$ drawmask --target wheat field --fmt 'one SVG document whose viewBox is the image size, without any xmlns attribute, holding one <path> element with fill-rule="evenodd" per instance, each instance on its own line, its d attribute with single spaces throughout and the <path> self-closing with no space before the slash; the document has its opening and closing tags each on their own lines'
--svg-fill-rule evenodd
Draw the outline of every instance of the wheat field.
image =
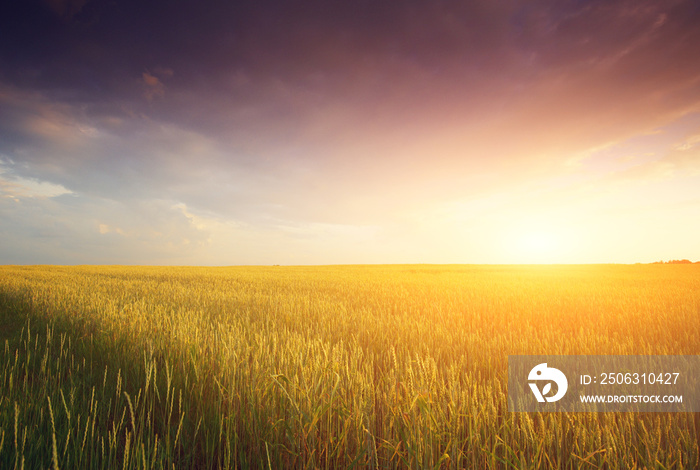
<svg viewBox="0 0 700 470">
<path fill-rule="evenodd" d="M 512 413 L 507 410 L 507 356 L 517 354 L 700 354 L 700 265 L 617 265 L 539 266 L 396 265 L 377 266 L 181 268 L 177 267 L 0 267 L 0 468 L 421 468 L 699 468 L 700 420 L 696 413 Z"/>
</svg>

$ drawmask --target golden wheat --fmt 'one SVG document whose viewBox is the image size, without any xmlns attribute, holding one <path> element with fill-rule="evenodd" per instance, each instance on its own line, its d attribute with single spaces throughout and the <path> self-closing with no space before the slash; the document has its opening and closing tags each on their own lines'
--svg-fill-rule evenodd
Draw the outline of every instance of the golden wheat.
<svg viewBox="0 0 700 470">
<path fill-rule="evenodd" d="M 700 268 L 694 265 L 602 266 L 370 266 L 197 268 L 115 267 L 0 267 L 0 311 L 7 328 L 0 366 L 0 467 L 130 468 L 606 468 L 694 468 L 700 465 L 698 418 L 691 414 L 575 413 L 515 414 L 507 411 L 507 356 L 515 354 L 700 354 Z"/>
</svg>

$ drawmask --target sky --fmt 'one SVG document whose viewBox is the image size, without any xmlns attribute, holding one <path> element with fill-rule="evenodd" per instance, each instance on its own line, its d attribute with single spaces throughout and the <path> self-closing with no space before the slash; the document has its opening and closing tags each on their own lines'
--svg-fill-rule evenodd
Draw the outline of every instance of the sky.
<svg viewBox="0 0 700 470">
<path fill-rule="evenodd" d="M 418 263 L 630 263 L 677 259 L 700 260 L 700 24 L 700 4 L 696 1 L 511 1 L 489 0 L 256 1 L 14 0 L 0 5 L 0 264 L 117 264 L 204 265 Z"/>
</svg>

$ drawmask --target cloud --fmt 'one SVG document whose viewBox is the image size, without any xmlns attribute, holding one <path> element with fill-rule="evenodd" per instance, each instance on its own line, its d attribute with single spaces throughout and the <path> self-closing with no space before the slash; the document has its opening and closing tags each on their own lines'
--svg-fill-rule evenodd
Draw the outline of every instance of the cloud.
<svg viewBox="0 0 700 470">
<path fill-rule="evenodd" d="M 61 18 L 69 20 L 79 13 L 88 2 L 90 0 L 43 0 L 44 4 L 55 14 Z"/>
<path fill-rule="evenodd" d="M 110 264 L 174 264 L 191 262 L 208 244 L 209 232 L 196 227 L 178 211 L 171 209 L 172 203 L 164 201 L 147 201 L 126 205 L 114 201 L 84 198 L 79 196 L 66 195 L 52 198 L 21 198 L 14 199 L 0 198 L 0 233 L 4 241 L 0 249 L 0 263 L 43 263 L 74 264 L 87 263 Z"/>
<path fill-rule="evenodd" d="M 676 150 L 683 151 L 690 150 L 700 145 L 700 134 L 696 134 L 688 137 L 682 142 L 676 145 Z"/>
<path fill-rule="evenodd" d="M 36 197 L 49 198 L 72 193 L 60 185 L 9 176 L 5 173 L 0 172 L 0 194 L 3 197 L 17 198 L 22 197 Z"/>
<path fill-rule="evenodd" d="M 162 98 L 165 94 L 165 86 L 161 79 L 169 78 L 173 76 L 174 72 L 170 69 L 161 67 L 156 67 L 153 73 L 146 71 L 142 73 L 142 79 L 145 87 L 144 96 L 150 101 L 157 97 Z"/>
</svg>

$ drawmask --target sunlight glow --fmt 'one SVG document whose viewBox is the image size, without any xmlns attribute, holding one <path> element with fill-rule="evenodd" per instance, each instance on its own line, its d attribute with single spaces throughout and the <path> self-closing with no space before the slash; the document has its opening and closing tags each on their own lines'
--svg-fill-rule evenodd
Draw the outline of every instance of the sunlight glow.
<svg viewBox="0 0 700 470">
<path fill-rule="evenodd" d="M 567 241 L 565 233 L 561 230 L 544 223 L 528 222 L 508 230 L 505 240 L 510 259 L 517 263 L 536 264 L 565 262 Z"/>
<path fill-rule="evenodd" d="M 556 236 L 552 233 L 544 231 L 534 231 L 530 232 L 527 232 L 521 235 L 521 248 L 525 251 L 534 255 L 548 255 L 557 250 L 560 244 Z"/>
</svg>

